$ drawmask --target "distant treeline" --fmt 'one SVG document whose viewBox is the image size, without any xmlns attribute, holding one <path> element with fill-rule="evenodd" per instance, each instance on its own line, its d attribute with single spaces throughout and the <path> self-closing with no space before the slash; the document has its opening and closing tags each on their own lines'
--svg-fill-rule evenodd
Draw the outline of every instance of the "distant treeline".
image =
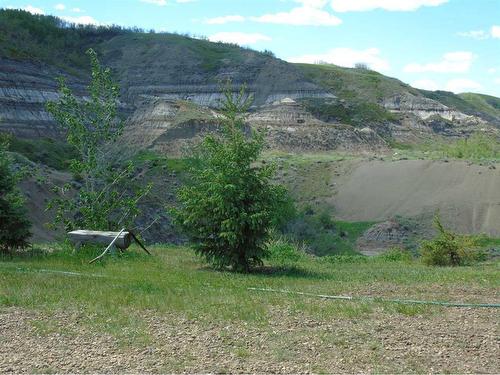
<svg viewBox="0 0 500 375">
<path fill-rule="evenodd" d="M 99 44 L 121 35 L 138 33 L 143 34 L 172 34 L 208 43 L 208 39 L 204 36 L 198 36 L 185 33 L 158 32 L 152 29 L 148 31 L 138 27 L 124 27 L 117 25 L 86 25 L 71 23 L 54 16 L 35 15 L 23 10 L 13 9 L 0 9 L 0 56 L 15 59 L 26 59 L 45 62 L 70 71 L 88 67 L 88 60 L 84 53 L 89 48 L 99 49 Z M 240 49 L 241 47 L 235 44 L 217 42 L 216 44 Z M 265 50 L 263 54 L 274 57 L 273 52 Z"/>
</svg>

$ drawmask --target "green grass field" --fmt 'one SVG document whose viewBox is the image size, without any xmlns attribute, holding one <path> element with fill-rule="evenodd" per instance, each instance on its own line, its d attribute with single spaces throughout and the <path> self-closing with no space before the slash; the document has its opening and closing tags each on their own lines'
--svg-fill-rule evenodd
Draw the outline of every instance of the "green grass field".
<svg viewBox="0 0 500 375">
<path fill-rule="evenodd" d="M 22 348 L 23 367 L 7 367 L 32 372 L 62 372 L 77 369 L 63 360 L 65 348 L 75 345 L 77 351 L 86 350 L 85 340 L 107 347 L 126 362 L 136 354 L 155 348 L 164 355 L 153 355 L 160 367 L 134 367 L 148 358 L 138 359 L 125 367 L 106 367 L 105 361 L 90 359 L 85 368 L 89 371 L 117 369 L 167 372 L 194 371 L 235 372 L 262 371 L 288 372 L 377 371 L 424 371 L 427 367 L 426 361 L 438 361 L 437 369 L 460 373 L 468 362 L 457 361 L 446 367 L 435 356 L 438 344 L 430 337 L 428 347 L 416 357 L 410 352 L 395 360 L 386 340 L 387 336 L 403 340 L 421 340 L 426 331 L 439 330 L 446 325 L 457 345 L 452 351 L 467 347 L 468 333 L 458 321 L 475 318 L 475 329 L 493 324 L 496 311 L 485 309 L 462 309 L 373 301 L 336 301 L 298 295 L 270 293 L 247 290 L 252 287 L 282 289 L 318 294 L 362 296 L 460 302 L 498 302 L 499 261 L 492 261 L 471 267 L 449 268 L 426 267 L 417 260 L 392 261 L 386 257 L 369 258 L 348 256 L 316 258 L 305 255 L 293 263 L 268 264 L 248 275 L 217 271 L 208 267 L 187 248 L 156 246 L 151 257 L 133 248 L 125 254 L 109 256 L 101 263 L 89 265 L 88 261 L 99 249 L 85 250 L 73 256 L 68 249 L 46 248 L 44 252 L 36 250 L 24 256 L 4 257 L 0 263 L 0 316 L 6 316 L 5 321 L 20 321 L 16 327 L 25 327 L 11 340 L 12 332 L 0 327 L 0 336 L 5 335 L 6 348 L 21 339 L 43 349 L 39 357 L 29 348 Z M 36 358 L 47 359 L 47 352 L 54 353 L 49 367 L 37 365 Z M 492 368 L 479 363 L 473 369 L 485 371 Z M 60 349 L 54 344 L 50 340 L 60 341 Z"/>
<path fill-rule="evenodd" d="M 102 263 L 90 265 L 86 262 L 96 254 L 89 249 L 73 256 L 66 250 L 26 257 L 3 258 L 0 267 L 1 282 L 0 305 L 52 310 L 78 308 L 119 320 L 123 309 L 131 311 L 153 310 L 166 313 L 172 312 L 200 316 L 209 319 L 223 319 L 266 322 L 270 306 L 287 305 L 321 319 L 347 315 L 363 317 L 380 306 L 385 313 L 430 312 L 433 308 L 422 307 L 406 308 L 385 303 L 361 304 L 357 302 L 337 303 L 278 295 L 261 294 L 248 291 L 249 287 L 265 287 L 324 294 L 369 295 L 376 297 L 400 297 L 441 300 L 461 300 L 471 302 L 488 302 L 488 298 L 494 296 L 500 285 L 498 262 L 490 262 L 472 267 L 454 268 L 427 267 L 414 260 L 410 262 L 388 261 L 383 258 L 340 257 L 336 260 L 303 256 L 300 261 L 285 265 L 270 264 L 248 275 L 217 271 L 205 266 L 187 247 L 155 247 L 151 258 L 135 249 L 124 255 L 109 256 Z M 462 289 L 481 290 L 480 294 L 460 295 Z M 73 272 L 79 275 L 67 274 L 63 272 Z"/>
</svg>

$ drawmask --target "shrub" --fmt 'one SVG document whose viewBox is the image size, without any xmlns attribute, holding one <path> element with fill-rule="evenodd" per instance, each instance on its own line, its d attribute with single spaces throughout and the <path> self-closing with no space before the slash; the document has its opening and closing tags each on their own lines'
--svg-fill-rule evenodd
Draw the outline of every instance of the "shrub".
<svg viewBox="0 0 500 375">
<path fill-rule="evenodd" d="M 367 263 L 369 259 L 369 258 L 363 255 L 349 254 L 344 254 L 340 255 L 331 255 L 322 257 L 321 260 L 327 263 L 338 264 L 348 264 Z"/>
<path fill-rule="evenodd" d="M 27 212 L 24 204 L 24 200 L 16 186 L 20 174 L 13 173 L 11 164 L 12 160 L 6 150 L 8 149 L 8 143 L 6 139 L 0 139 L 0 252 L 8 252 L 15 249 L 24 248 L 28 245 L 28 239 L 30 236 L 30 230 L 31 224 L 27 217 Z"/>
<path fill-rule="evenodd" d="M 281 265 L 286 264 L 298 262 L 304 256 L 305 252 L 294 243 L 287 240 L 281 236 L 273 236 L 267 243 L 267 257 L 271 262 L 276 263 Z"/>
<path fill-rule="evenodd" d="M 401 249 L 402 248 L 391 248 L 376 256 L 378 257 L 375 258 L 388 262 L 408 262 L 412 260 L 413 259 L 412 255 L 409 251 Z"/>
<path fill-rule="evenodd" d="M 281 232 L 291 239 L 296 242 L 305 244 L 310 252 L 317 256 L 352 253 L 355 252 L 356 244 L 357 239 L 374 223 L 358 222 L 348 222 L 334 221 L 330 213 L 323 211 L 316 213 L 311 207 L 306 207 L 289 220 L 288 223 L 280 228 Z"/>
<path fill-rule="evenodd" d="M 235 99 L 229 85 L 224 92 L 223 114 L 225 115 L 221 135 L 211 134 L 206 136 L 195 152 L 190 168 L 190 180 L 178 192 L 179 206 L 171 211 L 176 222 L 190 238 L 194 245 L 195 251 L 213 265 L 219 268 L 231 267 L 235 271 L 248 272 L 253 265 L 260 265 L 266 254 L 266 241 L 276 213 L 284 200 L 285 192 L 284 188 L 271 182 L 275 168 L 270 165 L 257 163 L 264 146 L 264 139 L 262 135 L 253 131 L 246 135 L 244 129 L 244 115 L 250 104 L 243 89 Z"/>
<path fill-rule="evenodd" d="M 434 222 L 438 232 L 437 236 L 433 239 L 422 243 L 420 250 L 423 262 L 428 265 L 443 266 L 459 266 L 468 265 L 484 259 L 486 254 L 479 248 L 477 237 L 471 236 L 459 235 L 445 229 L 442 224 L 439 216 L 436 216 Z"/>
<path fill-rule="evenodd" d="M 500 158 L 500 143 L 491 136 L 488 136 L 484 134 L 476 133 L 471 136 L 470 138 L 462 139 L 456 141 L 442 146 L 442 152 L 444 156 L 452 158 L 472 160 L 496 159 Z"/>
</svg>

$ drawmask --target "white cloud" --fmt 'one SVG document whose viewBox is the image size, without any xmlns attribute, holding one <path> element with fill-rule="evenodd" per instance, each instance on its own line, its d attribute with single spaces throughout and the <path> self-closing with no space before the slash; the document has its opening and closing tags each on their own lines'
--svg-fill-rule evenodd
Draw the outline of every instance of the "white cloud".
<svg viewBox="0 0 500 375">
<path fill-rule="evenodd" d="M 428 6 L 438 6 L 448 2 L 448 0 L 331 0 L 331 7 L 338 12 L 361 11 L 369 11 L 377 9 L 381 9 L 389 11 L 414 11 L 421 7 Z"/>
<path fill-rule="evenodd" d="M 500 70 L 496 68 L 490 68 L 486 71 L 490 74 L 493 74 L 497 72 L 498 71 Z"/>
<path fill-rule="evenodd" d="M 87 25 L 100 25 L 100 22 L 99 22 L 92 17 L 90 16 L 82 16 L 78 17 L 68 16 L 62 16 L 60 18 L 67 22 L 71 23 Z"/>
<path fill-rule="evenodd" d="M 57 10 L 61 10 L 59 11 L 65 10 L 66 6 L 64 4 L 60 3 L 58 4 L 57 4 L 53 7 Z"/>
<path fill-rule="evenodd" d="M 459 32 L 457 35 L 465 37 L 468 37 L 480 40 L 483 40 L 491 38 L 500 38 L 500 26 L 498 25 L 493 25 L 488 31 L 482 30 L 475 30 L 464 32 Z"/>
<path fill-rule="evenodd" d="M 500 85 L 500 78 L 496 78 L 494 81 L 495 84 Z"/>
<path fill-rule="evenodd" d="M 368 65 L 370 69 L 378 71 L 387 71 L 390 67 L 388 61 L 380 57 L 380 50 L 376 48 L 371 48 L 364 50 L 356 50 L 349 48 L 335 48 L 323 54 L 312 54 L 289 58 L 287 61 L 299 63 L 311 63 L 324 62 L 338 65 L 346 67 L 353 67 L 357 63 L 364 63 Z"/>
<path fill-rule="evenodd" d="M 444 54 L 442 60 L 438 62 L 428 63 L 427 64 L 413 63 L 406 65 L 403 70 L 410 73 L 434 72 L 441 73 L 460 73 L 467 72 L 470 68 L 475 57 L 474 53 L 462 51 L 457 51 Z"/>
<path fill-rule="evenodd" d="M 297 3 L 299 3 L 303 5 L 303 6 L 317 8 L 322 8 L 327 4 L 328 0 L 293 0 Z"/>
<path fill-rule="evenodd" d="M 211 41 L 217 42 L 234 43 L 240 45 L 248 45 L 255 44 L 262 41 L 270 41 L 271 39 L 270 37 L 259 33 L 254 33 L 232 32 L 221 32 L 212 35 L 207 38 Z"/>
<path fill-rule="evenodd" d="M 451 91 L 455 93 L 460 93 L 468 91 L 477 91 L 481 89 L 482 85 L 475 81 L 469 79 L 463 78 L 456 78 L 458 79 L 453 79 L 448 81 L 446 85 L 446 89 L 447 91 Z"/>
<path fill-rule="evenodd" d="M 79 8 L 72 8 L 71 11 L 76 13 L 80 13 L 84 11 L 83 10 Z"/>
<path fill-rule="evenodd" d="M 168 3 L 167 2 L 166 0 L 140 0 L 141 2 L 148 3 L 160 6 L 164 6 Z"/>
<path fill-rule="evenodd" d="M 241 22 L 245 21 L 245 17 L 244 17 L 240 15 L 227 15 L 229 16 L 224 16 L 212 18 L 206 20 L 205 23 L 210 24 L 223 24 L 231 22 Z"/>
<path fill-rule="evenodd" d="M 473 38 L 473 39 L 482 40 L 487 39 L 489 38 L 489 34 L 486 31 L 482 30 L 473 30 L 471 31 L 463 32 L 459 32 L 457 35 L 464 37 Z"/>
<path fill-rule="evenodd" d="M 430 79 L 420 79 L 422 80 L 418 80 L 411 83 L 411 86 L 420 89 L 434 91 L 439 89 L 439 88 L 438 84 L 434 81 Z"/>
<path fill-rule="evenodd" d="M 500 27 L 499 25 L 495 25 L 493 26 L 492 26 L 490 31 L 493 38 L 500 38 Z"/>
<path fill-rule="evenodd" d="M 252 21 L 263 23 L 282 24 L 300 26 L 335 26 L 341 24 L 342 20 L 330 13 L 322 9 L 327 4 L 327 0 L 296 0 L 294 1 L 302 5 L 287 12 L 283 12 L 267 14 L 257 17 L 252 17 Z"/>
<path fill-rule="evenodd" d="M 44 15 L 45 13 L 43 9 L 35 7 L 31 5 L 27 5 L 23 7 L 8 6 L 5 8 L 10 9 L 18 9 L 23 10 L 36 15 Z"/>
<path fill-rule="evenodd" d="M 140 0 L 141 2 L 146 3 L 152 4 L 160 6 L 164 6 L 167 5 L 167 0 Z M 197 1 L 198 0 L 175 0 L 177 4 L 178 3 L 189 3 Z"/>
</svg>

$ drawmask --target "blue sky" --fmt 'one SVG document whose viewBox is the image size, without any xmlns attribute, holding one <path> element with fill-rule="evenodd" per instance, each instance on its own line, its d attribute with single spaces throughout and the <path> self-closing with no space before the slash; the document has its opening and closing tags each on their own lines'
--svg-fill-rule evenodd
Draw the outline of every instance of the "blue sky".
<svg viewBox="0 0 500 375">
<path fill-rule="evenodd" d="M 0 7 L 23 8 L 35 13 L 51 14 L 76 22 L 134 26 L 161 31 L 174 31 L 206 36 L 211 39 L 233 42 L 260 50 L 269 49 L 282 59 L 295 62 L 309 62 L 324 61 L 350 67 L 357 62 L 364 62 L 373 69 L 400 79 L 417 87 L 428 89 L 442 89 L 457 92 L 482 92 L 500 97 L 500 0 L 0 0 Z"/>
</svg>

